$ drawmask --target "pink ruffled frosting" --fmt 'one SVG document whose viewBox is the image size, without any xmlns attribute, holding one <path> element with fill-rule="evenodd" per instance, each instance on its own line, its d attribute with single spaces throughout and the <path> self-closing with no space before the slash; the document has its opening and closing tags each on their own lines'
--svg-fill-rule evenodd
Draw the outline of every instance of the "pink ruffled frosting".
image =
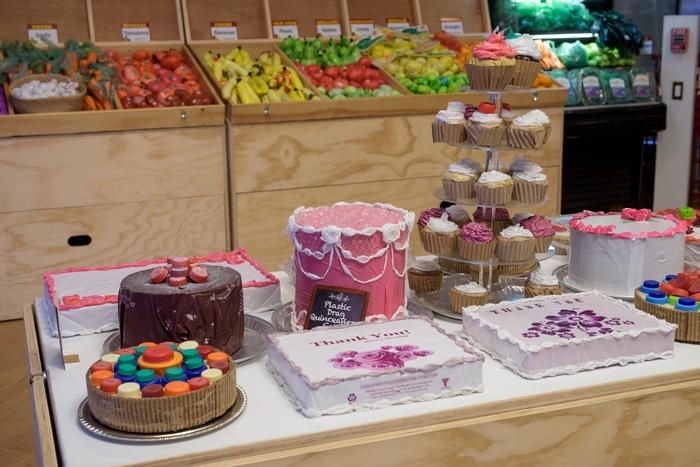
<svg viewBox="0 0 700 467">
<path fill-rule="evenodd" d="M 296 216 L 296 223 L 301 226 L 309 226 L 318 229 L 331 225 L 341 228 L 351 228 L 360 231 L 369 228 L 380 228 L 387 224 L 397 224 L 404 220 L 404 215 L 402 212 L 383 207 L 363 204 L 344 205 L 324 206 L 303 211 Z"/>
<path fill-rule="evenodd" d="M 599 235 L 608 235 L 616 238 L 627 239 L 638 239 L 664 237 L 670 237 L 681 233 L 685 233 L 687 229 L 687 222 L 678 219 L 672 215 L 668 215 L 654 216 L 665 219 L 675 223 L 675 226 L 668 229 L 662 232 L 656 231 L 636 233 L 628 232 L 615 233 L 616 225 L 605 225 L 595 226 L 587 224 L 581 221 L 589 216 L 606 215 L 613 215 L 618 214 L 613 212 L 608 213 L 602 212 L 583 211 L 583 213 L 575 214 L 569 224 L 571 228 L 581 232 L 589 233 Z"/>
<path fill-rule="evenodd" d="M 642 209 L 624 208 L 621 213 L 621 218 L 626 220 L 637 221 L 647 221 L 654 217 L 653 211 L 645 208 Z"/>
<path fill-rule="evenodd" d="M 431 208 L 421 212 L 418 221 L 418 225 L 425 227 L 428 223 L 431 218 L 440 218 L 445 211 L 445 209 L 439 208 Z"/>
<path fill-rule="evenodd" d="M 521 221 L 521 225 L 532 233 L 534 237 L 545 237 L 550 236 L 555 234 L 556 232 L 552 224 L 549 220 L 544 217 L 537 215 L 535 215 Z"/>
<path fill-rule="evenodd" d="M 494 236 L 492 231 L 486 224 L 477 222 L 470 222 L 463 227 L 460 233 L 461 238 L 466 241 L 472 243 L 487 243 L 493 240 Z"/>
<path fill-rule="evenodd" d="M 515 57 L 515 52 L 505 41 L 504 34 L 500 33 L 492 33 L 487 40 L 481 42 L 474 47 L 472 52 L 474 57 L 478 58 L 480 60 L 498 60 L 502 58 L 511 58 Z"/>
<path fill-rule="evenodd" d="M 474 218 L 479 218 L 487 220 L 491 220 L 494 209 L 492 208 L 486 208 L 478 207 L 473 214 Z M 495 208 L 495 220 L 509 220 L 510 216 L 508 210 L 505 208 Z"/>
</svg>

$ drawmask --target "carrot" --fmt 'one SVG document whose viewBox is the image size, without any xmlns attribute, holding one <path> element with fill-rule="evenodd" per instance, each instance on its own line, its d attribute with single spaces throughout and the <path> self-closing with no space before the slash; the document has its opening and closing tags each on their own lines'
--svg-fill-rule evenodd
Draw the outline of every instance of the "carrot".
<svg viewBox="0 0 700 467">
<path fill-rule="evenodd" d="M 87 60 L 83 59 L 82 58 L 79 62 L 80 71 L 87 72 L 89 63 Z"/>
<path fill-rule="evenodd" d="M 95 101 L 92 96 L 88 95 L 87 94 L 84 100 L 88 108 L 88 110 L 97 110 L 97 106 Z"/>
<path fill-rule="evenodd" d="M 88 64 L 89 63 L 97 63 L 97 54 L 94 52 L 88 52 L 87 57 Z"/>
<path fill-rule="evenodd" d="M 52 65 L 50 63 L 46 63 L 45 68 L 45 73 L 50 73 L 52 69 Z"/>
<path fill-rule="evenodd" d="M 108 99 L 106 99 L 105 101 L 104 99 L 103 106 L 104 110 L 111 110 L 112 108 L 110 103 Z"/>
<path fill-rule="evenodd" d="M 100 70 L 98 69 L 94 74 L 94 78 L 99 81 L 100 81 L 103 79 L 103 75 L 102 70 Z"/>
<path fill-rule="evenodd" d="M 97 81 L 94 78 L 89 81 L 88 85 L 88 89 L 98 102 L 104 100 L 104 98 L 100 89 Z"/>
</svg>

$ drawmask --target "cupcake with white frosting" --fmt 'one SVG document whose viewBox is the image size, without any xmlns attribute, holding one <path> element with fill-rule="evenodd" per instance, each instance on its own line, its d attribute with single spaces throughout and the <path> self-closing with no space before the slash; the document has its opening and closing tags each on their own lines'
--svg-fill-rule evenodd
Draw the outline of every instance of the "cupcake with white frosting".
<svg viewBox="0 0 700 467">
<path fill-rule="evenodd" d="M 439 143 L 458 144 L 463 143 L 466 139 L 465 126 L 466 120 L 464 115 L 465 109 L 465 105 L 460 102 L 449 102 L 446 110 L 440 110 L 437 114 L 432 126 L 433 143 Z"/>
<path fill-rule="evenodd" d="M 512 124 L 513 119 L 517 117 L 517 116 L 514 112 L 513 113 L 509 104 L 505 102 L 504 101 L 501 105 L 500 118 L 507 124 L 505 125 L 510 125 L 511 122 Z"/>
<path fill-rule="evenodd" d="M 547 177 L 544 173 L 542 167 L 535 163 L 522 158 L 518 156 L 511 165 L 511 169 L 514 187 L 513 199 L 524 203 L 540 203 L 544 201 L 548 185 Z"/>
<path fill-rule="evenodd" d="M 485 305 L 488 301 L 488 292 L 484 287 L 475 282 L 469 282 L 454 287 L 449 291 L 449 295 L 452 311 L 461 314 L 463 308 L 470 306 L 480 306 Z"/>
<path fill-rule="evenodd" d="M 514 182 L 510 175 L 496 170 L 492 170 L 487 172 L 482 173 L 474 187 L 476 195 L 479 205 L 491 206 L 507 204 L 511 199 L 514 187 Z"/>
<path fill-rule="evenodd" d="M 528 149 L 539 149 L 545 144 L 551 132 L 551 126 L 549 117 L 542 111 L 536 109 L 514 118 L 507 131 L 507 135 L 508 145 L 515 148 Z"/>
<path fill-rule="evenodd" d="M 558 279 L 554 276 L 545 272 L 540 268 L 531 273 L 525 284 L 524 293 L 525 291 L 525 297 L 528 298 L 544 295 L 561 295 L 562 291 Z"/>
<path fill-rule="evenodd" d="M 459 228 L 457 224 L 449 220 L 447 212 L 443 212 L 440 217 L 428 217 L 422 226 L 423 212 L 419 218 L 418 229 L 421 242 L 425 250 L 436 255 L 450 255 L 457 251 L 457 240 L 459 232 Z"/>
<path fill-rule="evenodd" d="M 506 44 L 512 48 L 515 52 L 515 59 L 516 61 L 514 74 L 510 84 L 517 87 L 524 88 L 531 88 L 537 76 L 541 70 L 540 62 L 542 55 L 540 49 L 529 34 L 524 34 L 517 37 L 506 40 Z"/>
<path fill-rule="evenodd" d="M 526 261 L 534 258 L 536 241 L 534 235 L 528 230 L 519 225 L 515 225 L 502 230 L 497 237 L 496 255 L 502 262 L 509 262 Z"/>
<path fill-rule="evenodd" d="M 432 292 L 440 290 L 442 282 L 443 274 L 440 266 L 433 261 L 423 260 L 418 260 L 411 265 L 407 271 L 408 282 L 409 288 L 418 294 Z"/>
<path fill-rule="evenodd" d="M 466 158 L 455 164 L 450 164 L 445 172 L 443 173 L 442 180 L 444 190 L 447 197 L 452 200 L 462 200 L 474 197 L 474 185 L 482 170 L 481 164 L 475 160 Z"/>
<path fill-rule="evenodd" d="M 495 105 L 487 102 L 481 102 L 478 108 L 467 121 L 466 126 L 467 138 L 470 144 L 477 146 L 500 146 L 505 136 L 506 130 L 506 126 L 504 122 L 497 114 Z"/>
</svg>

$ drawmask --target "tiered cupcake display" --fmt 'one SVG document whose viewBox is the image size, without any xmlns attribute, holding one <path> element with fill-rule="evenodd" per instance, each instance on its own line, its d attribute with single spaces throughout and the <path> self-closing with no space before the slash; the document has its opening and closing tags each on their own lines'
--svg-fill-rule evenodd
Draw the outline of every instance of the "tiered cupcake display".
<svg viewBox="0 0 700 467">
<path fill-rule="evenodd" d="M 449 102 L 447 109 L 439 111 L 433 124 L 433 141 L 473 150 L 484 150 L 486 154 L 485 164 L 473 159 L 464 159 L 447 167 L 442 177 L 442 186 L 433 193 L 442 203 L 441 208 L 426 209 L 419 215 L 418 226 L 423 248 L 438 257 L 435 263 L 420 262 L 409 269 L 409 285 L 418 299 L 435 311 L 459 317 L 464 304 L 479 305 L 504 299 L 497 280 L 500 276 L 519 276 L 524 284 L 519 294 L 540 295 L 562 293 L 557 282 L 537 268 L 538 261 L 555 254 L 551 243 L 557 233 L 550 221 L 544 217 L 528 213 L 515 214 L 512 219 L 507 208 L 520 208 L 545 203 L 548 185 L 547 176 L 538 164 L 518 155 L 510 166 L 499 159 L 500 151 L 538 150 L 547 142 L 551 132 L 549 117 L 539 109 L 520 114 L 503 101 L 502 92 L 507 86 L 530 89 L 539 71 L 539 49 L 531 38 L 525 35 L 506 41 L 503 35 L 496 33 L 473 48 L 473 57 L 466 67 L 474 91 L 489 92 L 489 102 L 482 102 L 476 107 L 458 102 Z M 470 217 L 461 206 L 476 206 Z"/>
<path fill-rule="evenodd" d="M 220 416 L 233 406 L 237 398 L 235 361 L 227 354 L 219 351 L 211 346 L 193 341 L 185 341 L 178 345 L 171 342 L 159 343 L 145 342 L 135 347 L 123 348 L 106 355 L 92 365 L 86 376 L 89 409 L 93 416 L 102 424 L 117 430 L 134 433 L 161 433 L 174 432 L 198 426 Z"/>
</svg>

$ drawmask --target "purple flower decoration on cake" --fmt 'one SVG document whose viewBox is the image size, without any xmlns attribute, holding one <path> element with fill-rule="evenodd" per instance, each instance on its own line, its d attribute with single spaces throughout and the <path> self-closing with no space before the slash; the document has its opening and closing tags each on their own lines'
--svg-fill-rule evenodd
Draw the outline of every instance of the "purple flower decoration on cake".
<svg viewBox="0 0 700 467">
<path fill-rule="evenodd" d="M 418 346 L 412 345 L 401 345 L 396 347 L 388 346 L 382 346 L 381 349 L 362 352 L 350 351 L 341 352 L 329 360 L 334 368 L 351 370 L 352 369 L 362 368 L 380 371 L 385 371 L 404 367 L 405 362 L 434 354 L 429 350 L 420 350 Z"/>
<path fill-rule="evenodd" d="M 533 322 L 527 330 L 521 335 L 526 338 L 535 338 L 543 336 L 556 336 L 563 339 L 575 339 L 578 332 L 580 335 L 592 337 L 599 335 L 605 335 L 614 332 L 613 327 L 618 326 L 635 324 L 633 320 L 622 320 L 617 317 L 608 318 L 598 314 L 592 310 L 578 311 L 567 309 L 561 309 L 557 315 L 545 316 L 546 322 Z"/>
<path fill-rule="evenodd" d="M 350 393 L 347 397 L 348 402 L 351 403 L 356 401 L 357 400 L 357 396 L 353 393 Z"/>
</svg>

